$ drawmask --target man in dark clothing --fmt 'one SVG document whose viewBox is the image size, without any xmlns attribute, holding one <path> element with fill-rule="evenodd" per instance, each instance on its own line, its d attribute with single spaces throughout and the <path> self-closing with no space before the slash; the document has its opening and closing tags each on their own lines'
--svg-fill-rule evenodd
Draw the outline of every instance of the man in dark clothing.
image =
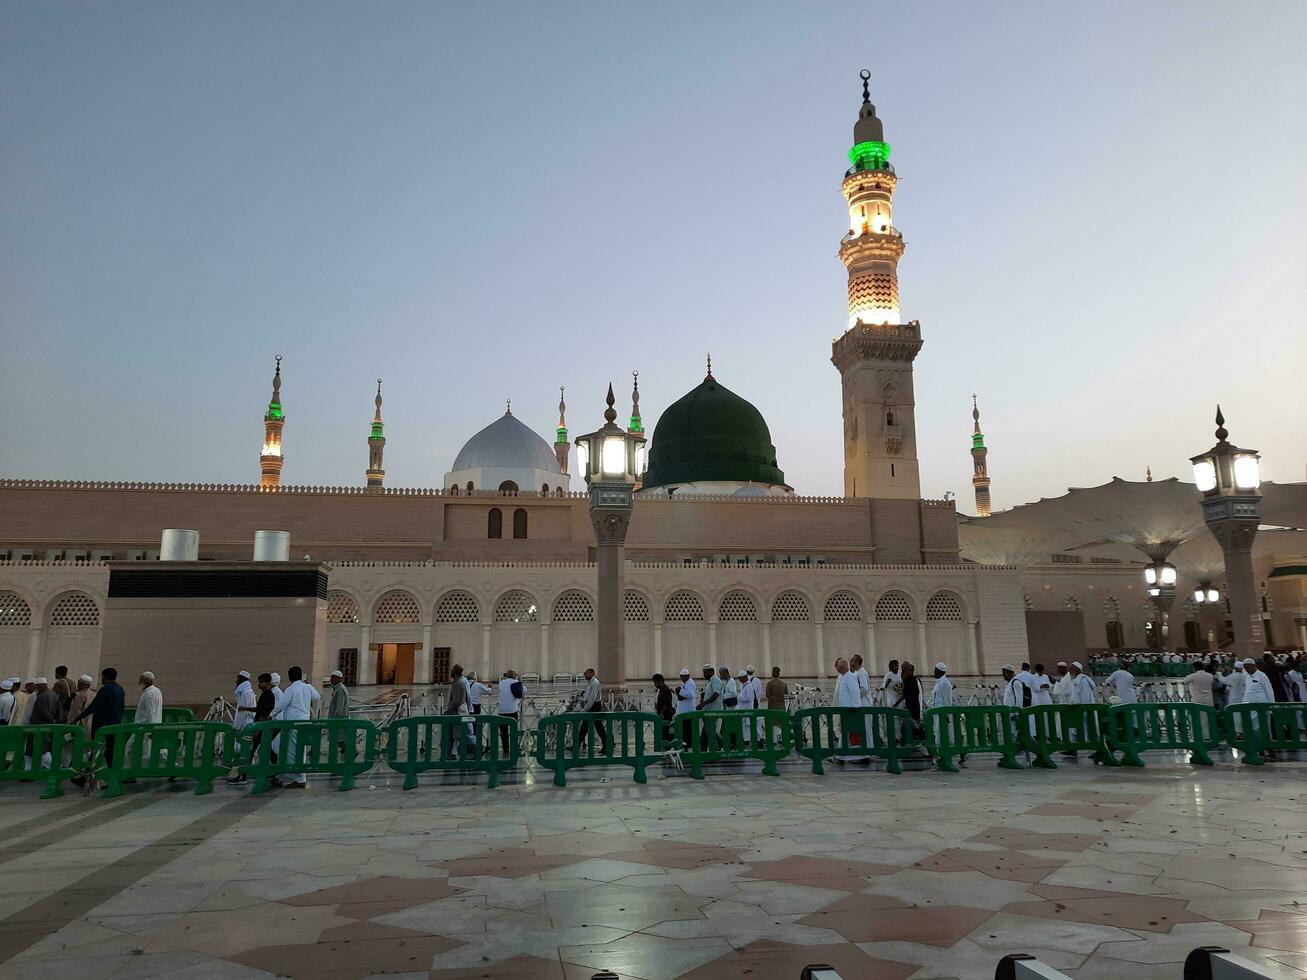
<svg viewBox="0 0 1307 980">
<path fill-rule="evenodd" d="M 116 683 L 117 673 L 115 668 L 107 667 L 102 670 L 101 677 L 102 683 L 91 702 L 71 723 L 77 723 L 87 716 L 91 717 L 91 735 L 94 739 L 99 729 L 106 726 L 121 724 L 124 712 L 125 696 L 123 689 Z M 115 740 L 115 736 L 105 736 L 105 759 L 112 759 Z"/>
<path fill-rule="evenodd" d="M 252 724 L 270 720 L 276 705 L 276 698 L 272 691 L 272 674 L 266 672 L 258 675 L 257 682 L 259 693 L 256 703 Z M 257 731 L 252 737 L 250 759 L 257 760 L 262 733 Z M 243 772 L 235 772 L 227 777 L 227 783 L 238 784 L 247 782 L 247 775 Z M 271 754 L 271 760 L 274 764 L 278 761 L 275 749 Z"/>
<path fill-rule="evenodd" d="M 52 690 L 59 698 L 61 707 L 60 724 L 66 719 L 69 707 L 75 693 L 75 689 L 72 682 L 68 678 L 68 667 L 64 665 L 55 667 L 55 679 L 52 686 Z"/>
</svg>

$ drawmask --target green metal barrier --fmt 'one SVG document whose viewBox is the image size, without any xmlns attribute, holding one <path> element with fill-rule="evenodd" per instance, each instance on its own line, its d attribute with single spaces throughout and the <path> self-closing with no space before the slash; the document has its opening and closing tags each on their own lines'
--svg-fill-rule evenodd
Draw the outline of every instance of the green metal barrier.
<svg viewBox="0 0 1307 980">
<path fill-rule="evenodd" d="M 397 720 L 390 725 L 385 757 L 390 768 L 405 775 L 404 791 L 417 787 L 419 773 L 440 770 L 486 772 L 488 777 L 488 789 L 498 786 L 499 772 L 513 769 L 519 760 L 517 719 L 487 714 L 475 715 L 419 715 Z M 504 738 L 507 738 L 508 752 L 503 754 Z"/>
<path fill-rule="evenodd" d="M 165 706 L 162 711 L 162 724 L 176 724 L 196 721 L 195 713 L 192 709 L 185 707 L 171 707 Z M 137 711 L 136 706 L 124 708 L 122 723 L 127 724 L 135 723 Z"/>
<path fill-rule="evenodd" d="M 1093 762 L 1110 766 L 1120 766 L 1107 741 L 1108 721 L 1107 706 L 1099 704 L 1054 704 L 1033 706 L 1022 710 L 1019 733 L 1024 747 L 1034 756 L 1031 766 L 1043 768 L 1058 768 L 1051 757 L 1053 752 L 1089 751 Z"/>
<path fill-rule="evenodd" d="M 1225 738 L 1230 747 L 1243 753 L 1242 764 L 1257 766 L 1264 765 L 1263 752 L 1274 751 L 1307 751 L 1307 703 L 1296 702 L 1246 703 L 1230 705 L 1220 715 Z"/>
<path fill-rule="evenodd" d="M 798 710 L 793 717 L 793 736 L 798 754 L 811 760 L 813 774 L 824 774 L 824 760 L 833 757 L 863 757 L 885 759 L 889 773 L 902 774 L 900 759 L 910 756 L 919 744 L 909 711 L 901 708 L 877 707 L 842 708 L 832 707 L 816 707 Z"/>
<path fill-rule="evenodd" d="M 1109 725 L 1107 729 L 1109 744 L 1123 753 L 1122 764 L 1129 766 L 1144 766 L 1139 753 L 1150 750 L 1188 750 L 1192 764 L 1213 765 L 1207 752 L 1220 744 L 1221 729 L 1219 717 L 1212 706 L 1183 702 L 1168 703 L 1130 703 L 1113 705 L 1108 708 Z"/>
<path fill-rule="evenodd" d="M 252 793 L 259 794 L 271 789 L 271 779 L 282 773 L 326 774 L 339 776 L 339 790 L 344 791 L 353 789 L 355 777 L 371 769 L 378 759 L 379 730 L 372 722 L 362 719 L 271 720 L 258 722 L 243 729 L 241 741 L 250 740 L 250 758 L 241 768 L 255 779 Z M 274 751 L 278 755 L 275 763 L 272 758 Z"/>
<path fill-rule="evenodd" d="M 0 781 L 16 781 L 23 782 L 46 780 L 46 787 L 40 798 L 48 799 L 64 795 L 60 784 L 63 780 L 71 778 L 86 768 L 88 742 L 84 729 L 79 725 L 56 725 L 16 726 L 0 726 Z M 43 766 L 43 755 L 48 752 L 51 757 L 49 767 Z"/>
<path fill-rule="evenodd" d="M 937 767 L 940 771 L 957 772 L 959 768 L 950 761 L 951 757 L 980 753 L 998 753 L 1001 757 L 997 765 L 1002 768 L 1015 769 L 1024 768 L 1015 756 L 1023 748 L 1019 728 L 1021 710 L 1002 706 L 966 706 L 968 707 L 928 708 L 922 718 L 929 752 L 937 758 Z"/>
<path fill-rule="evenodd" d="M 122 783 L 126 780 L 145 778 L 191 779 L 196 781 L 196 796 L 211 792 L 213 780 L 227 771 L 237 758 L 235 732 L 229 724 L 215 722 L 189 722 L 173 724 L 123 724 L 104 726 L 96 732 L 96 747 L 101 759 L 95 774 L 106 786 L 105 797 L 116 797 L 123 793 Z"/>
<path fill-rule="evenodd" d="M 566 786 L 565 772 L 569 769 L 589 766 L 624 765 L 633 767 L 635 782 L 646 783 L 646 766 L 661 760 L 663 748 L 663 721 L 658 715 L 645 712 L 578 712 L 545 716 L 540 719 L 536 731 L 535 758 L 541 766 L 554 772 L 554 785 Z M 603 725 L 607 735 L 610 753 L 603 753 L 598 732 L 592 727 L 597 723 Z"/>
<path fill-rule="evenodd" d="M 763 773 L 772 776 L 781 775 L 776 763 L 792 754 L 793 740 L 789 716 L 785 711 L 762 709 L 738 709 L 718 711 L 692 711 L 676 716 L 672 726 L 673 737 L 683 744 L 682 759 L 688 763 L 691 775 L 694 779 L 704 779 L 703 764 L 712 761 L 756 759 L 763 762 Z"/>
</svg>

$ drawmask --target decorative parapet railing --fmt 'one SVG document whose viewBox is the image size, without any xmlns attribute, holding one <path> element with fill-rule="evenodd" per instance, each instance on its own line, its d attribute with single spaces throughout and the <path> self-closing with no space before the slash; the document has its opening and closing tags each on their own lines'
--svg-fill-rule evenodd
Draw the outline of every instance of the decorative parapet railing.
<svg viewBox="0 0 1307 980">
<path fill-rule="evenodd" d="M 347 560 L 332 563 L 333 568 L 383 568 L 406 567 L 455 568 L 594 568 L 596 563 L 588 562 L 560 561 L 522 561 L 518 562 L 500 561 L 382 561 Z"/>
<path fill-rule="evenodd" d="M 686 572 L 714 571 L 718 572 L 759 571 L 844 572 L 851 571 L 874 572 L 913 572 L 925 574 L 944 572 L 977 572 L 1018 571 L 1018 566 L 1006 565 L 952 564 L 948 565 L 847 563 L 798 564 L 754 563 L 747 565 L 698 563 L 630 561 L 632 568 L 676 570 Z M 594 562 L 562 561 L 388 561 L 341 560 L 323 562 L 332 569 L 345 568 L 510 568 L 515 569 L 530 568 L 591 569 L 596 567 Z M 0 566 L 92 568 L 106 564 L 109 560 L 83 560 L 9 559 L 0 561 Z"/>
</svg>

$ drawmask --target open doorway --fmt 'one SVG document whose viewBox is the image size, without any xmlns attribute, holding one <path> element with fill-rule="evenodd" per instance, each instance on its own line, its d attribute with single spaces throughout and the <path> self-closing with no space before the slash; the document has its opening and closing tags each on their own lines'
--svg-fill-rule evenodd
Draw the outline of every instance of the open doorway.
<svg viewBox="0 0 1307 980">
<path fill-rule="evenodd" d="M 378 646 L 377 669 L 377 685 L 412 686 L 415 679 L 415 654 L 418 644 L 414 643 L 383 643 Z"/>
</svg>

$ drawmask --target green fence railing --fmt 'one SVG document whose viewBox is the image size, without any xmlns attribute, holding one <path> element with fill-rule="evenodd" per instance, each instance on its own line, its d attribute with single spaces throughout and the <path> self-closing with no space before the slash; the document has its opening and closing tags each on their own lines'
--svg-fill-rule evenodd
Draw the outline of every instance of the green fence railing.
<svg viewBox="0 0 1307 980">
<path fill-rule="evenodd" d="M 951 758 L 983 753 L 997 753 L 1001 757 L 997 764 L 1001 768 L 1017 769 L 1024 768 L 1016 757 L 1023 746 L 1018 726 L 1023 723 L 1019 709 L 1000 706 L 967 706 L 927 709 L 923 718 L 925 737 L 930 753 L 936 757 L 938 770 L 950 772 L 960 771 Z"/>
<path fill-rule="evenodd" d="M 197 796 L 211 792 L 213 780 L 227 771 L 237 758 L 235 732 L 229 724 L 215 722 L 188 722 L 173 724 L 123 724 L 104 726 L 96 732 L 96 746 L 100 759 L 95 775 L 105 786 L 105 797 L 114 797 L 123 794 L 123 781 L 161 778 L 195 780 Z"/>
<path fill-rule="evenodd" d="M 357 776 L 371 769 L 378 760 L 379 731 L 372 722 L 361 719 L 317 719 L 313 720 L 272 720 L 254 723 L 242 731 L 242 741 L 249 739 L 248 759 L 242 763 L 243 770 L 254 779 L 253 793 L 258 794 L 271 788 L 272 779 L 279 774 L 324 774 L 338 776 L 340 791 L 352 789 Z"/>
<path fill-rule="evenodd" d="M 183 707 L 173 707 L 165 706 L 162 710 L 162 723 L 171 724 L 190 722 L 196 721 L 195 713 L 191 708 Z M 125 707 L 123 713 L 122 723 L 128 725 L 136 722 L 137 707 Z"/>
<path fill-rule="evenodd" d="M 1123 753 L 1122 764 L 1129 766 L 1144 766 L 1140 752 L 1154 750 L 1189 751 L 1192 764 L 1213 765 L 1208 752 L 1220 745 L 1221 733 L 1220 718 L 1212 706 L 1183 702 L 1166 703 L 1126 703 L 1108 707 L 1108 738 L 1111 745 Z"/>
<path fill-rule="evenodd" d="M 620 765 L 633 767 L 635 782 L 647 783 L 646 767 L 661 760 L 663 752 L 663 720 L 657 715 L 645 712 L 576 712 L 541 717 L 536 731 L 535 758 L 540 765 L 554 773 L 554 785 L 566 786 L 566 770 L 589 766 Z M 602 751 L 604 741 L 597 725 L 602 725 L 609 752 Z"/>
<path fill-rule="evenodd" d="M 763 763 L 763 773 L 772 776 L 780 776 L 777 763 L 792 754 L 793 740 L 789 716 L 785 711 L 762 709 L 739 709 L 735 710 L 685 712 L 675 717 L 672 726 L 672 737 L 682 743 L 681 756 L 694 779 L 704 779 L 703 766 L 706 762 L 740 760 L 757 760 Z"/>
<path fill-rule="evenodd" d="M 902 774 L 900 760 L 913 754 L 919 745 L 910 713 L 902 708 L 880 707 L 816 707 L 798 710 L 793 717 L 794 742 L 798 754 L 812 761 L 812 773 L 824 774 L 824 760 L 832 758 L 879 758 L 885 760 L 890 774 Z"/>
<path fill-rule="evenodd" d="M 417 715 L 393 721 L 389 727 L 385 756 L 389 768 L 405 775 L 403 790 L 411 790 L 417 786 L 419 773 L 433 771 L 469 771 L 487 773 L 487 788 L 496 788 L 501 772 L 514 768 L 519 760 L 517 719 L 482 713 L 478 715 Z"/>
<path fill-rule="evenodd" d="M 1243 764 L 1257 766 L 1264 765 L 1263 753 L 1278 751 L 1307 752 L 1307 702 L 1278 702 L 1274 703 L 1246 703 L 1227 706 L 1222 713 L 1221 721 L 1225 739 L 1231 748 L 1241 751 Z"/>
<path fill-rule="evenodd" d="M 1054 752 L 1090 752 L 1093 762 L 1111 766 L 1120 765 L 1108 743 L 1108 706 L 1099 704 L 1056 704 L 1032 706 L 1022 710 L 1019 731 L 1024 748 L 1032 755 L 1031 766 L 1043 768 L 1057 768 L 1051 756 Z"/>
<path fill-rule="evenodd" d="M 0 728 L 0 782 L 9 781 L 23 782 L 44 780 L 47 784 L 40 798 L 47 799 L 64 795 L 60 783 L 87 769 L 88 742 L 84 729 L 79 725 L 4 726 Z"/>
</svg>

